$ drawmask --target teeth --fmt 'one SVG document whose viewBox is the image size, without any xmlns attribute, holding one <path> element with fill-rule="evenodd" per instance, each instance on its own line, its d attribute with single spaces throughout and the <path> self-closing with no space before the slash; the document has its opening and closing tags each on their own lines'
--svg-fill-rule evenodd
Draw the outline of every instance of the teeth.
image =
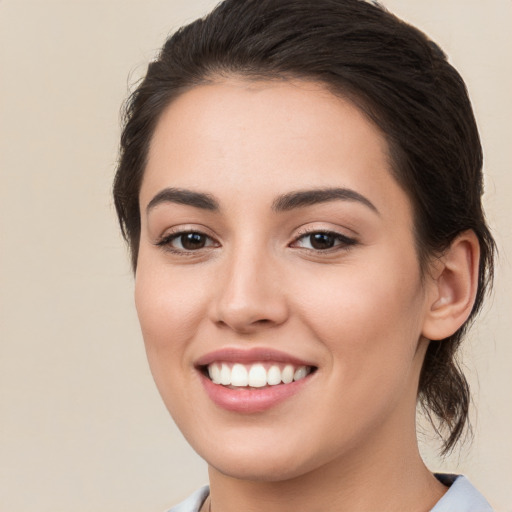
<svg viewBox="0 0 512 512">
<path fill-rule="evenodd" d="M 231 371 L 229 367 L 225 364 L 221 364 L 220 377 L 220 384 L 225 385 L 230 385 L 231 383 Z"/>
<path fill-rule="evenodd" d="M 235 364 L 231 371 L 231 385 L 239 387 L 244 387 L 248 386 L 248 373 L 245 367 L 241 364 Z"/>
<path fill-rule="evenodd" d="M 311 368 L 306 366 L 300 366 L 296 367 L 290 364 L 283 366 L 275 364 L 266 367 L 261 363 L 256 363 L 249 365 L 245 365 L 238 363 L 231 365 L 224 363 L 213 363 L 208 366 L 208 374 L 213 383 L 227 386 L 261 388 L 261 387 L 278 385 L 282 383 L 286 384 L 303 379 L 311 372 Z"/>
<path fill-rule="evenodd" d="M 282 379 L 283 383 L 287 384 L 292 382 L 293 380 L 294 374 L 294 370 L 293 366 L 289 365 L 287 365 L 283 370 L 282 375 Z"/>
<path fill-rule="evenodd" d="M 209 375 L 211 379 L 214 383 L 219 384 L 221 383 L 221 373 L 218 365 L 214 364 L 210 365 L 208 369 Z"/>
<path fill-rule="evenodd" d="M 267 373 L 264 367 L 260 364 L 256 364 L 251 366 L 248 377 L 248 383 L 250 387 L 262 387 L 267 385 Z"/>
<path fill-rule="evenodd" d="M 269 368 L 269 369 L 267 373 L 267 381 L 268 385 L 275 385 L 280 384 L 282 380 L 281 371 L 278 366 L 274 365 Z"/>
<path fill-rule="evenodd" d="M 294 373 L 294 375 L 293 380 L 296 381 L 306 377 L 307 373 L 306 369 L 303 365 L 302 367 L 299 367 Z"/>
</svg>

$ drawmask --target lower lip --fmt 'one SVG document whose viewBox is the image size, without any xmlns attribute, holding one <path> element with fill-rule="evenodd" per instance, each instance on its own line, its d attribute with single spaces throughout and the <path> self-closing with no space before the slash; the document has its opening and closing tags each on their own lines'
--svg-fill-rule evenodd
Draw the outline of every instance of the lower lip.
<svg viewBox="0 0 512 512">
<path fill-rule="evenodd" d="M 302 389 L 305 384 L 310 380 L 311 374 L 304 378 L 288 384 L 282 384 L 261 388 L 247 388 L 233 389 L 214 383 L 201 373 L 201 381 L 210 399 L 218 406 L 229 411 L 248 414 L 262 412 L 267 410 L 277 405 L 290 398 Z"/>
</svg>

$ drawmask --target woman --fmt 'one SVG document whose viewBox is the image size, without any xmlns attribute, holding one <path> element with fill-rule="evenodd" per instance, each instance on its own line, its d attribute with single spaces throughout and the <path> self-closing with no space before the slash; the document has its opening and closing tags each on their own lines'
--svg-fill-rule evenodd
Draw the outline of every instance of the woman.
<svg viewBox="0 0 512 512">
<path fill-rule="evenodd" d="M 474 512 L 492 509 L 463 476 L 434 475 L 425 467 L 417 448 L 415 414 L 418 402 L 443 435 L 447 453 L 462 435 L 467 421 L 469 395 L 467 383 L 453 358 L 466 328 L 480 307 L 492 274 L 494 244 L 482 212 L 482 156 L 478 133 L 464 83 L 439 48 L 421 33 L 381 8 L 359 0 L 226 0 L 205 18 L 180 29 L 169 40 L 128 103 L 114 194 L 121 227 L 130 246 L 136 279 L 136 303 L 152 374 L 168 409 L 190 444 L 208 462 L 210 483 L 173 511 L 397 511 Z"/>
</svg>

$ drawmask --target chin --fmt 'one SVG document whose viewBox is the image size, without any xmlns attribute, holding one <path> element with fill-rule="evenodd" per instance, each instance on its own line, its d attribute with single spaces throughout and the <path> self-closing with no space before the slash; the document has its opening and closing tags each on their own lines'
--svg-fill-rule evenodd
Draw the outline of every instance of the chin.
<svg viewBox="0 0 512 512">
<path fill-rule="evenodd" d="M 208 462 L 209 465 L 221 473 L 234 479 L 265 482 L 280 482 L 294 479 L 302 475 L 306 471 L 302 471 L 300 466 L 293 462 L 282 462 L 274 459 L 270 460 L 250 461 L 242 461 L 238 458 L 235 460 L 227 460 Z M 258 458 L 266 458 L 260 456 Z"/>
<path fill-rule="evenodd" d="M 266 445 L 259 445 L 247 443 L 242 446 L 239 444 L 231 447 L 221 443 L 217 445 L 223 447 L 222 451 L 211 449 L 212 445 L 208 446 L 203 450 L 197 450 L 200 456 L 213 468 L 224 475 L 241 480 L 268 482 L 280 482 L 294 479 L 315 470 L 328 461 L 328 454 L 323 458 L 317 453 L 308 454 L 302 442 L 302 450 L 297 448 L 301 443 L 294 443 L 288 447 L 284 446 L 282 442 L 277 440 Z"/>
</svg>

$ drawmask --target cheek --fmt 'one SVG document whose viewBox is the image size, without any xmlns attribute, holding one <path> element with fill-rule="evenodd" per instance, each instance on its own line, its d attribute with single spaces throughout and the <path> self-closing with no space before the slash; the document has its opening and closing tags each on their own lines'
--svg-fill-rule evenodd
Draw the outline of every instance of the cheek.
<svg viewBox="0 0 512 512">
<path fill-rule="evenodd" d="M 343 376 L 343 380 L 372 382 L 372 376 L 381 381 L 395 379 L 397 373 L 411 366 L 421 332 L 424 298 L 416 258 L 396 260 L 401 264 L 393 263 L 394 258 L 390 256 L 386 263 L 382 258 L 377 262 L 336 269 L 330 274 L 326 274 L 316 281 L 317 286 L 310 288 L 309 299 L 302 304 L 303 314 L 308 316 L 310 327 L 328 347 L 332 358 L 332 364 Z"/>
<path fill-rule="evenodd" d="M 166 406 L 173 417 L 181 410 L 188 407 L 194 398 L 188 394 L 188 389 L 182 384 L 192 377 L 197 378 L 192 362 L 191 349 L 191 341 L 197 333 L 198 327 L 206 316 L 204 306 L 207 302 L 204 296 L 204 289 L 186 277 L 186 272 L 177 272 L 168 266 L 140 257 L 135 283 L 135 302 L 144 341 L 148 362 L 156 385 Z M 180 393 L 176 393 L 175 389 L 180 389 Z"/>
<path fill-rule="evenodd" d="M 186 271 L 173 269 L 147 258 L 141 254 L 135 280 L 135 303 L 148 355 L 151 364 L 154 355 L 170 356 L 161 358 L 167 361 L 182 360 L 184 348 L 192 337 L 205 313 L 207 300 L 204 293 L 204 287 L 196 280 L 190 278 Z"/>
</svg>

